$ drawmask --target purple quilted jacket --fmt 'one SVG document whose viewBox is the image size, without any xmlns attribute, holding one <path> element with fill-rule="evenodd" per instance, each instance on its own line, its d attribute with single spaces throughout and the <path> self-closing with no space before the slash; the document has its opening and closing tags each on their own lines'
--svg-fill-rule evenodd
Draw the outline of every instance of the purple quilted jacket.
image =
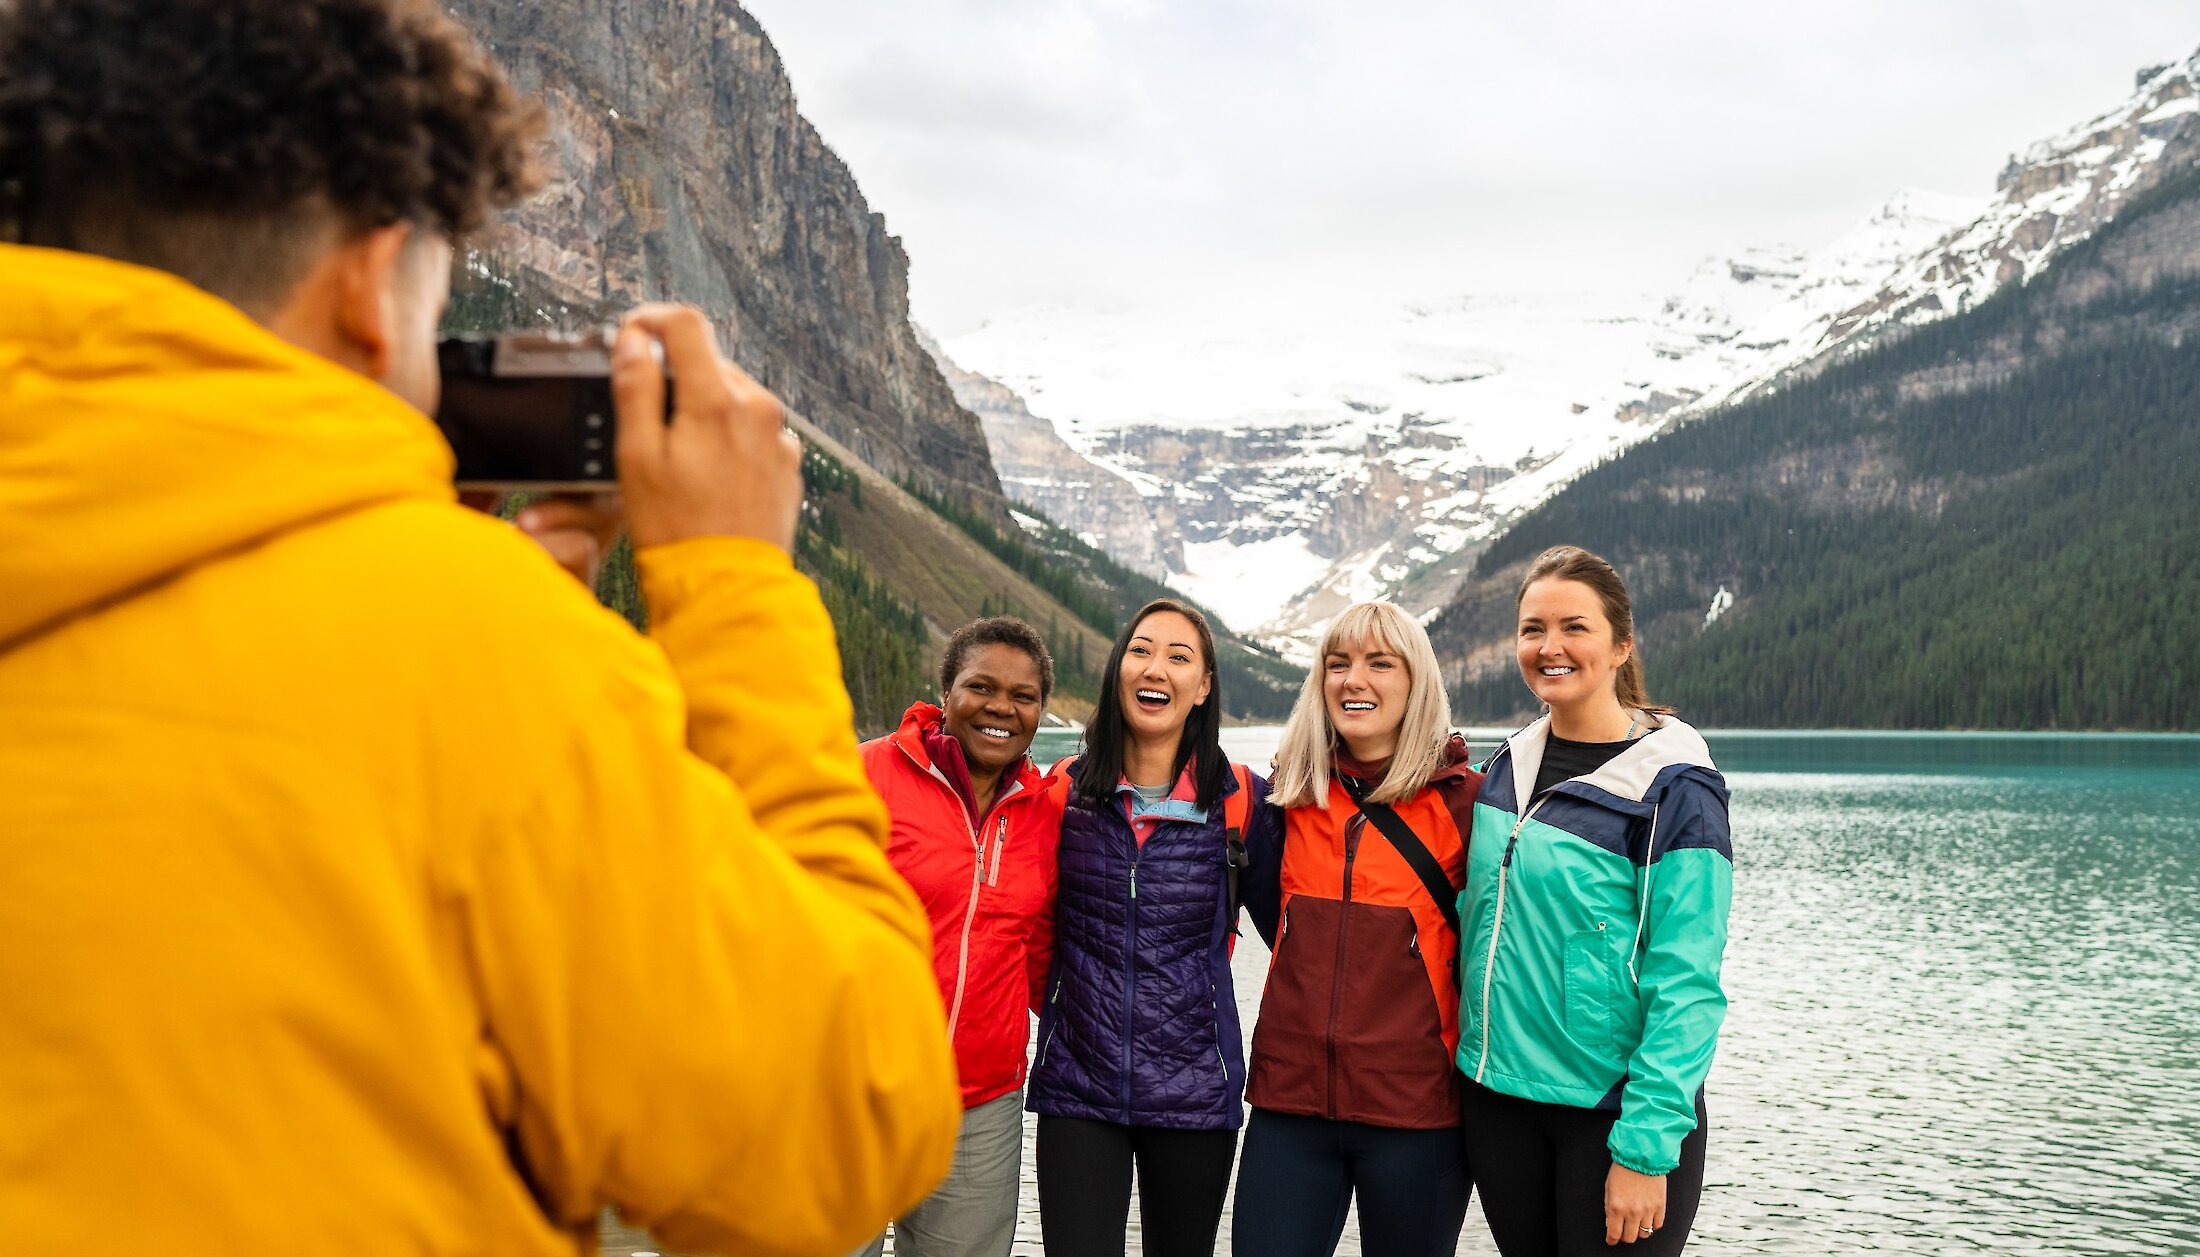
<svg viewBox="0 0 2200 1257">
<path fill-rule="evenodd" d="M 1243 1121 L 1244 1056 L 1229 961 L 1224 809 L 1220 801 L 1201 820 L 1162 820 L 1140 848 L 1118 800 L 1096 803 L 1073 794 L 1064 812 L 1060 844 L 1055 953 L 1039 1030 L 1040 1048 L 1027 1086 L 1027 1107 L 1040 1114 L 1185 1130 L 1238 1129 Z M 1255 774 L 1248 829 L 1277 825 L 1277 810 L 1263 806 L 1268 783 Z M 1239 789 L 1233 774 L 1224 795 Z"/>
</svg>

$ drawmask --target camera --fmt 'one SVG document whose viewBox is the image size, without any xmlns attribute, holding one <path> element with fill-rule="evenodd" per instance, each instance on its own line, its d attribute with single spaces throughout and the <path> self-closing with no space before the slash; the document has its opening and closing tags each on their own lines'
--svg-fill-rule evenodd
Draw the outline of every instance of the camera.
<svg viewBox="0 0 2200 1257">
<path fill-rule="evenodd" d="M 579 334 L 523 333 L 445 338 L 438 346 L 442 393 L 435 420 L 457 455 L 456 481 L 461 487 L 541 491 L 604 490 L 616 486 L 615 414 L 609 376 L 614 331 L 605 329 Z"/>
</svg>

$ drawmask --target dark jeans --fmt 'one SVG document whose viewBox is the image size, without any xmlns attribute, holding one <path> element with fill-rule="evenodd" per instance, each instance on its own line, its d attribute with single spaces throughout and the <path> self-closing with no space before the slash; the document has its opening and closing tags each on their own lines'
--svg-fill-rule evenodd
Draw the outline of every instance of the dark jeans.
<svg viewBox="0 0 2200 1257">
<path fill-rule="evenodd" d="M 1125 1257 L 1128 1209 L 1135 1161 L 1141 1211 L 1141 1250 L 1145 1257 L 1212 1257 L 1236 1148 L 1236 1131 L 1180 1131 L 1043 1115 L 1038 1118 L 1035 1158 L 1044 1251 L 1051 1257 Z"/>
<path fill-rule="evenodd" d="M 1338 1245 L 1353 1197 L 1358 1197 L 1361 1252 L 1382 1257 L 1448 1257 L 1456 1251 L 1471 1188 L 1459 1129 L 1398 1129 L 1254 1109 L 1248 1124 L 1233 1220 L 1234 1257 L 1330 1257 Z"/>
<path fill-rule="evenodd" d="M 1702 1195 L 1708 1120 L 1700 1093 L 1697 1102 L 1697 1127 L 1681 1144 L 1679 1166 L 1666 1177 L 1666 1219 L 1653 1236 L 1612 1247 L 1605 1246 L 1604 1186 L 1612 1164 L 1606 1144 L 1617 1113 L 1536 1102 L 1505 1096 L 1469 1081 L 1463 1085 L 1462 1111 L 1470 1165 L 1492 1236 L 1504 1257 L 1678 1257 L 1686 1244 Z"/>
</svg>

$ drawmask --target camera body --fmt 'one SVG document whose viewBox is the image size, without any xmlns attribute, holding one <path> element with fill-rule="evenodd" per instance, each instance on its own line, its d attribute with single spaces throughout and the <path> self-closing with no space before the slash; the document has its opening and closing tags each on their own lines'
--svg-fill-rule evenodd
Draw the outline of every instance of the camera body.
<svg viewBox="0 0 2200 1257">
<path fill-rule="evenodd" d="M 615 414 L 610 383 L 611 347 L 615 333 L 608 329 L 573 335 L 530 332 L 445 338 L 438 345 L 442 396 L 434 419 L 457 455 L 456 481 L 461 488 L 538 491 L 596 491 L 616 487 Z"/>
</svg>

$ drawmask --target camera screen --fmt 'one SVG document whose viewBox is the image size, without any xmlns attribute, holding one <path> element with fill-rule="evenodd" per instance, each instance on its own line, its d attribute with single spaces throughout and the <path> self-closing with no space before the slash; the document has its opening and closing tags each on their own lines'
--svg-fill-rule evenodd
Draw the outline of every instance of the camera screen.
<svg viewBox="0 0 2200 1257">
<path fill-rule="evenodd" d="M 437 421 L 456 453 L 458 484 L 518 488 L 601 486 L 617 481 L 613 449 L 613 412 L 608 380 L 598 377 L 508 377 L 456 376 L 445 374 Z"/>
</svg>

